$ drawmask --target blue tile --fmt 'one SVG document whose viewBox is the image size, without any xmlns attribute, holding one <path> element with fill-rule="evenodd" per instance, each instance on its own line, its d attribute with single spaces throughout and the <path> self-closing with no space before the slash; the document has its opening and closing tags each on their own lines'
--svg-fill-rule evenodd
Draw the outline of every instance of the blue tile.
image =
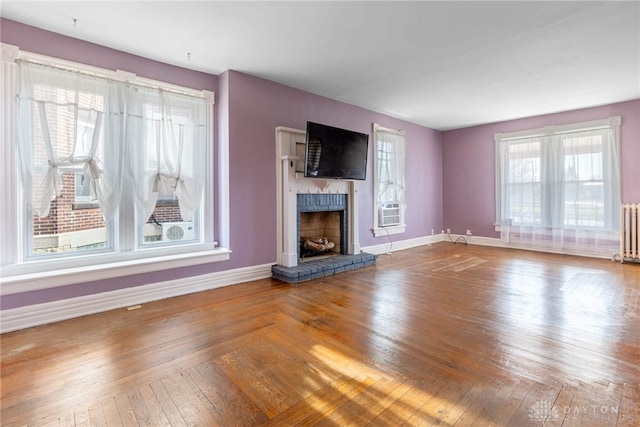
<svg viewBox="0 0 640 427">
<path fill-rule="evenodd" d="M 323 259 L 304 262 L 294 267 L 286 267 L 277 265 L 272 267 L 272 273 L 273 277 L 288 283 L 296 283 L 348 271 L 350 271 L 367 266 L 375 265 L 377 256 L 370 254 L 363 253 L 354 255 L 341 255 Z"/>
</svg>

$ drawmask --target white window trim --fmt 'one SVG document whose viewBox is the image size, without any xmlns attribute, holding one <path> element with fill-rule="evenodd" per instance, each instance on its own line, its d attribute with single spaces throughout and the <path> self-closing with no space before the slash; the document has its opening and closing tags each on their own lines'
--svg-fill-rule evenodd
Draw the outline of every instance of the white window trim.
<svg viewBox="0 0 640 427">
<path fill-rule="evenodd" d="M 22 206 L 18 182 L 19 169 L 14 141 L 17 136 L 16 132 L 15 91 L 16 85 L 15 62 L 20 58 L 62 67 L 70 68 L 103 77 L 129 81 L 136 84 L 167 89 L 184 94 L 203 98 L 209 103 L 210 142 L 214 142 L 214 93 L 206 90 L 196 90 L 140 77 L 135 74 L 118 70 L 112 71 L 37 54 L 22 51 L 16 46 L 1 43 L 2 53 L 3 80 L 1 84 L 3 113 L 0 117 L 0 125 L 3 130 L 0 153 L 5 160 L 2 183 L 3 202 L 0 206 L 0 231 L 3 237 L 0 241 L 0 295 L 7 295 L 150 272 L 229 260 L 231 251 L 227 248 L 219 247 L 214 238 L 214 201 L 220 204 L 218 223 L 222 242 L 228 242 L 229 231 L 229 216 L 228 141 L 220 141 L 216 159 L 213 155 L 213 146 L 209 146 L 211 163 L 219 182 L 217 194 L 213 194 L 213 168 L 207 168 L 207 180 L 204 191 L 209 196 L 204 204 L 205 208 L 199 217 L 203 228 L 203 242 L 164 247 L 134 249 L 127 240 L 135 233 L 120 227 L 121 242 L 119 252 L 97 253 L 65 258 L 21 261 L 23 250 L 23 209 L 15 208 Z"/>
<path fill-rule="evenodd" d="M 381 126 L 375 122 L 373 125 L 373 180 L 373 193 L 374 197 L 373 206 L 373 217 L 372 222 L 373 226 L 371 230 L 375 238 L 376 237 L 380 237 L 401 234 L 406 231 L 405 213 L 406 209 L 406 205 L 400 205 L 400 224 L 392 226 L 383 227 L 379 225 L 377 202 L 378 186 L 377 154 L 377 132 L 380 131 L 391 133 L 405 137 L 405 148 L 406 146 L 406 133 L 402 130 L 397 130 Z M 406 152 L 405 154 L 405 162 L 406 160 Z M 405 179 L 406 177 L 406 170 L 405 172 Z"/>
<path fill-rule="evenodd" d="M 98 254 L 82 256 L 84 262 L 72 263 L 66 263 L 61 260 L 56 260 L 56 269 L 47 262 L 40 263 L 37 261 L 29 262 L 30 266 L 26 269 L 22 264 L 3 268 L 3 275 L 0 290 L 0 295 L 7 295 L 95 281 L 189 266 L 228 260 L 232 251 L 224 248 L 215 248 L 215 245 L 194 244 L 181 246 L 181 251 L 173 251 L 169 254 L 165 251 L 153 249 L 154 254 L 147 253 L 134 257 L 131 252 L 114 254 L 108 254 L 112 257 Z M 134 254 L 145 250 L 137 250 Z"/>
<path fill-rule="evenodd" d="M 3 112 L 0 116 L 0 126 L 3 130 L 2 136 L 3 140 L 0 146 L 3 163 L 3 178 L 0 183 L 2 190 L 2 203 L 0 203 L 0 232 L 3 237 L 0 241 L 0 260 L 12 264 L 18 261 L 21 250 L 21 245 L 15 246 L 20 232 L 21 213 L 14 207 L 18 206 L 18 170 L 16 147 L 11 141 L 15 141 L 16 136 L 16 127 L 11 124 L 16 123 L 16 112 L 14 106 L 14 102 L 16 95 L 16 75 L 14 71 L 15 63 L 19 56 L 19 49 L 14 46 L 2 44 L 2 55 L 3 79 L 0 89 L 2 93 L 1 99 Z M 4 275 L 4 268 L 0 268 L 0 274 Z"/>
<path fill-rule="evenodd" d="M 501 211 L 501 185 L 499 150 L 498 144 L 503 141 L 514 140 L 539 136 L 550 136 L 575 131 L 584 131 L 608 128 L 613 129 L 614 136 L 619 142 L 621 120 L 621 116 L 614 116 L 604 119 L 561 125 L 553 125 L 540 128 L 504 133 L 497 133 L 494 135 L 495 165 L 495 224 L 494 222 L 495 231 L 500 231 L 502 222 L 500 215 Z"/>
</svg>

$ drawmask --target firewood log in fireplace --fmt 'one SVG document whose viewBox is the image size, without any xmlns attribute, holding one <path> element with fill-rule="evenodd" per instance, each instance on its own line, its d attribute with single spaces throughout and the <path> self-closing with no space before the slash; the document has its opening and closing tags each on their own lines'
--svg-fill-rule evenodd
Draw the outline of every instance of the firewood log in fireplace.
<svg viewBox="0 0 640 427">
<path fill-rule="evenodd" d="M 318 253 L 323 252 L 329 251 L 335 247 L 335 243 L 328 241 L 327 237 L 308 237 L 310 238 L 305 238 L 303 246 L 307 250 Z"/>
</svg>

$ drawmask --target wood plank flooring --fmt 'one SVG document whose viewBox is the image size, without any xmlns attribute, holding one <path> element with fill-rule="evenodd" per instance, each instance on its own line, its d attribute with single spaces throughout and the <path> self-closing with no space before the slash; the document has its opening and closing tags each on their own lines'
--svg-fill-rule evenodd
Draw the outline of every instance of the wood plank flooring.
<svg viewBox="0 0 640 427">
<path fill-rule="evenodd" d="M 263 280 L 146 304 L 134 311 L 123 309 L 1 335 L 1 426 L 410 426 L 421 425 L 490 426 L 640 426 L 640 265 L 614 263 L 610 261 L 445 243 L 381 255 L 376 266 L 289 286 L 276 280 Z"/>
</svg>

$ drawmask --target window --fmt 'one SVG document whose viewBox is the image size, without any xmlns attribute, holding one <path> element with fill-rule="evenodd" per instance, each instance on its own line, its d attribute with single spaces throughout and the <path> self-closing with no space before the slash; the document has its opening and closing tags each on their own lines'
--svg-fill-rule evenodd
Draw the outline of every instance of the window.
<svg viewBox="0 0 640 427">
<path fill-rule="evenodd" d="M 75 202 L 91 202 L 90 182 L 89 178 L 82 172 L 77 172 L 74 174 L 75 192 Z"/>
<path fill-rule="evenodd" d="M 569 248 L 608 255 L 618 242 L 620 193 L 619 117 L 613 117 L 606 120 L 513 133 L 496 135 L 496 217 L 503 239 L 513 242 L 562 250 Z"/>
<path fill-rule="evenodd" d="M 199 209 L 202 202 L 203 184 L 206 180 L 206 165 L 203 161 L 208 155 L 206 112 L 202 100 L 146 88 L 137 88 L 131 107 L 129 125 L 134 127 L 134 140 L 141 143 L 132 146 L 130 153 L 136 191 L 135 196 L 138 219 L 143 226 L 139 239 L 143 245 L 169 245 L 181 242 L 198 240 L 199 230 Z"/>
<path fill-rule="evenodd" d="M 58 277 L 57 286 L 95 279 L 78 273 L 88 267 L 107 271 L 102 278 L 228 259 L 228 250 L 216 248 L 213 233 L 212 94 L 139 78 L 129 73 L 112 72 L 16 51 L 17 55 L 3 55 L 4 81 L 3 154 L 13 160 L 3 172 L 3 188 L 8 196 L 1 210 L 3 235 L 12 236 L 13 248 L 3 241 L 1 254 L 4 283 L 24 283 L 35 274 L 42 278 L 39 287 L 49 287 L 44 283 L 48 277 Z M 220 189 L 225 190 L 225 178 Z"/>
<path fill-rule="evenodd" d="M 117 140 L 106 141 L 110 126 L 119 125 L 122 119 L 110 120 L 109 115 L 122 115 L 123 109 L 111 109 L 105 104 L 113 85 L 107 80 L 39 64 L 26 62 L 18 64 L 17 115 L 18 130 L 17 139 L 22 175 L 21 185 L 27 221 L 23 228 L 27 231 L 22 253 L 24 260 L 73 254 L 77 252 L 114 251 L 112 218 L 116 212 L 120 194 L 118 154 L 104 148 L 107 143 L 122 144 Z M 75 211 L 74 204 L 79 190 L 82 199 L 84 186 L 84 201 L 95 200 L 98 206 L 91 210 Z"/>
<path fill-rule="evenodd" d="M 406 204 L 405 197 L 406 190 L 405 179 L 405 167 L 406 147 L 404 131 L 390 129 L 374 124 L 373 131 L 375 144 L 374 183 L 374 192 L 376 199 L 374 210 L 374 236 L 380 236 L 405 232 L 405 217 Z"/>
<path fill-rule="evenodd" d="M 607 135 L 602 131 L 587 131 L 562 136 L 562 146 L 564 153 L 564 209 L 563 222 L 564 226 L 583 227 L 595 227 L 600 228 L 611 227 L 610 220 L 605 214 L 605 210 L 607 203 L 605 199 L 605 167 L 603 155 L 606 151 L 603 145 Z"/>
<path fill-rule="evenodd" d="M 526 139 L 514 141 L 506 146 L 507 154 L 506 170 L 509 178 L 504 182 L 505 188 L 507 217 L 513 222 L 521 224 L 542 224 L 542 207 L 541 202 L 542 192 L 541 169 L 541 141 L 537 138 Z"/>
</svg>

